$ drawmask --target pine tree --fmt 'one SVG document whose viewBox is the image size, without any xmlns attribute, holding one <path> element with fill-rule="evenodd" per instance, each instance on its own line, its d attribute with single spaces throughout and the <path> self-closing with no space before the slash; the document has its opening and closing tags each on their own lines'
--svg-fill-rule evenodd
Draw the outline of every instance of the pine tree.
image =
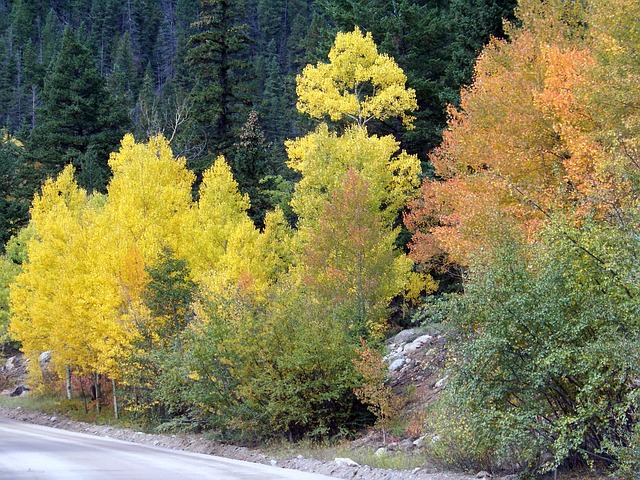
<svg viewBox="0 0 640 480">
<path fill-rule="evenodd" d="M 265 190 L 264 180 L 268 177 L 270 178 L 282 172 L 285 167 L 283 157 L 278 160 L 271 143 L 267 142 L 265 135 L 261 127 L 257 112 L 252 111 L 240 131 L 238 139 L 234 146 L 231 164 L 234 178 L 238 183 L 240 191 L 249 196 L 251 204 L 248 214 L 257 226 L 263 227 L 266 212 L 273 209 L 269 194 Z"/>
<path fill-rule="evenodd" d="M 36 125 L 27 142 L 28 154 L 26 155 L 28 176 L 27 180 L 35 190 L 47 176 L 54 176 L 67 164 L 71 163 L 76 167 L 80 185 L 89 190 L 104 190 L 109 177 L 107 162 L 108 155 L 114 149 L 128 124 L 126 113 L 116 108 L 106 89 L 105 81 L 99 74 L 97 66 L 89 49 L 67 28 L 64 33 L 60 52 L 45 79 L 43 103 L 36 116 Z"/>
<path fill-rule="evenodd" d="M 20 229 L 26 225 L 29 201 L 30 199 L 21 197 L 19 193 L 18 176 L 19 158 L 21 147 L 19 143 L 9 135 L 7 131 L 3 129 L 2 133 L 3 137 L 0 142 L 0 192 L 2 192 L 0 196 L 0 251 L 4 251 L 4 246 L 11 236 L 17 234 Z"/>
<path fill-rule="evenodd" d="M 193 121 L 203 129 L 202 141 L 210 152 L 227 153 L 232 145 L 234 130 L 241 125 L 247 113 L 247 106 L 250 102 L 250 67 L 248 63 L 248 49 L 250 42 L 248 31 L 248 25 L 244 22 L 246 5 L 245 1 L 216 0 L 201 0 L 201 8 L 199 19 L 195 24 L 199 31 L 189 39 L 189 49 L 187 60 L 195 70 L 196 86 L 194 93 L 194 102 Z"/>
<path fill-rule="evenodd" d="M 115 51 L 110 74 L 107 81 L 108 88 L 117 108 L 125 112 L 130 112 L 134 107 L 135 100 L 140 87 L 140 83 L 138 79 L 138 73 L 133 56 L 131 41 L 129 34 L 125 33 L 118 41 Z"/>
</svg>

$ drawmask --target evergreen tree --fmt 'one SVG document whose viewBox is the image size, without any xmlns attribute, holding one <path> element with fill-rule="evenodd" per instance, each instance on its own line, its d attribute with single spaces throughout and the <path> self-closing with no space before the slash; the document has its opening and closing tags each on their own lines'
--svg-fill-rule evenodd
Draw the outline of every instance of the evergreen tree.
<svg viewBox="0 0 640 480">
<path fill-rule="evenodd" d="M 129 34 L 125 33 L 119 40 L 113 57 L 111 72 L 108 78 L 107 84 L 110 92 L 118 108 L 126 112 L 130 112 L 133 109 L 139 88 L 138 71 L 134 61 L 131 42 Z"/>
<path fill-rule="evenodd" d="M 203 131 L 202 142 L 211 153 L 228 153 L 232 145 L 234 130 L 241 126 L 247 112 L 247 106 L 251 103 L 250 86 L 251 71 L 248 61 L 248 48 L 251 41 L 249 37 L 248 26 L 245 22 L 246 8 L 246 1 L 214 0 L 201 0 L 201 8 L 199 19 L 195 24 L 199 31 L 189 39 L 189 49 L 187 60 L 195 71 L 196 85 L 194 92 L 194 107 L 192 121 L 199 125 Z"/>
<path fill-rule="evenodd" d="M 445 93 L 457 104 L 459 100 L 459 85 L 465 85 L 471 82 L 475 60 L 491 36 L 500 37 L 504 36 L 503 25 L 503 19 L 513 20 L 517 0 L 451 0 L 448 16 L 448 22 L 451 39 L 449 45 L 449 61 L 446 69 L 449 91 Z"/>
<path fill-rule="evenodd" d="M 109 176 L 107 164 L 108 155 L 117 145 L 128 123 L 126 113 L 115 108 L 106 88 L 104 78 L 99 75 L 98 69 L 91 53 L 70 30 L 66 29 L 63 36 L 60 53 L 45 79 L 42 105 L 36 115 L 36 125 L 27 141 L 26 165 L 27 181 L 35 190 L 47 176 L 54 176 L 67 164 L 72 163 L 76 168 L 80 185 L 89 190 L 104 190 Z"/>
<path fill-rule="evenodd" d="M 238 140 L 234 145 L 231 165 L 234 178 L 238 183 L 241 193 L 249 195 L 251 204 L 248 214 L 257 226 L 263 227 L 266 213 L 274 207 L 271 194 L 267 189 L 267 183 L 286 168 L 284 164 L 284 157 L 279 157 L 275 154 L 272 144 L 268 142 L 260 124 L 257 112 L 252 111 L 240 131 Z"/>
<path fill-rule="evenodd" d="M 276 47 L 276 43 L 273 39 L 269 44 L 264 59 L 264 80 L 262 88 L 262 93 L 260 105 L 260 111 L 261 117 L 266 128 L 266 133 L 268 138 L 283 155 L 284 153 L 284 140 L 291 134 L 291 127 L 290 123 L 291 115 L 289 111 L 293 108 L 294 103 L 293 99 L 289 99 L 290 91 L 287 91 L 287 84 L 285 76 L 281 73 Z"/>
<path fill-rule="evenodd" d="M 26 225 L 28 208 L 30 202 L 30 198 L 24 198 L 19 195 L 18 172 L 21 145 L 8 134 L 6 130 L 1 131 L 3 137 L 0 141 L 0 252 L 4 250 L 4 246 L 11 236 L 17 234 L 20 229 Z"/>
</svg>

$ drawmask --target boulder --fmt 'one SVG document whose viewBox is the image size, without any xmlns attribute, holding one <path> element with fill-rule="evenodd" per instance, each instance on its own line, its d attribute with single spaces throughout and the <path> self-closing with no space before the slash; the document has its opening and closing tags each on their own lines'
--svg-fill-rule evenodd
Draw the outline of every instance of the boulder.
<svg viewBox="0 0 640 480">
<path fill-rule="evenodd" d="M 412 328 L 410 329 L 403 330 L 388 340 L 387 343 L 398 345 L 407 343 L 412 341 L 419 336 L 419 333 L 415 331 L 416 330 Z"/>
<path fill-rule="evenodd" d="M 379 447 L 374 454 L 376 458 L 380 458 L 386 456 L 387 454 L 387 448 L 383 447 Z"/>
<path fill-rule="evenodd" d="M 10 396 L 13 397 L 22 396 L 28 393 L 29 389 L 27 386 L 23 385 L 18 385 L 12 392 L 11 390 Z"/>
<path fill-rule="evenodd" d="M 340 466 L 357 467 L 361 466 L 358 463 L 349 458 L 346 458 L 336 457 L 334 462 Z"/>
<path fill-rule="evenodd" d="M 446 375 L 446 376 L 439 380 L 434 384 L 434 388 L 439 389 L 443 388 L 447 383 L 449 379 L 449 375 Z"/>
<path fill-rule="evenodd" d="M 404 365 L 405 363 L 405 359 L 403 358 L 399 358 L 395 360 L 389 365 L 389 370 L 390 372 L 394 372 L 401 369 Z"/>
<path fill-rule="evenodd" d="M 38 359 L 39 363 L 44 366 L 46 364 L 50 362 L 52 355 L 52 351 L 48 350 L 50 351 L 45 351 L 41 353 Z"/>
<path fill-rule="evenodd" d="M 7 359 L 3 368 L 3 370 L 8 371 L 10 371 L 14 369 L 15 365 L 15 361 L 16 357 L 14 356 L 12 356 Z"/>
<path fill-rule="evenodd" d="M 406 345 L 405 344 L 404 351 L 405 354 L 412 353 L 418 350 L 428 343 L 434 338 L 430 335 L 422 335 Z"/>
</svg>

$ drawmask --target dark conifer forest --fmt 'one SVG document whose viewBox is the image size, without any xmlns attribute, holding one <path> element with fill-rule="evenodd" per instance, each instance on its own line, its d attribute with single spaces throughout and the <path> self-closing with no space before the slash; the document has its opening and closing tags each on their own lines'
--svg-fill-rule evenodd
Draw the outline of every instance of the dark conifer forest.
<svg viewBox="0 0 640 480">
<path fill-rule="evenodd" d="M 2 209 L 0 215 L 0 244 L 4 243 L 28 222 L 28 208 L 34 193 L 48 176 L 56 176 L 68 162 L 74 164 L 80 185 L 90 191 L 104 191 L 109 180 L 108 157 L 127 131 L 141 141 L 159 133 L 170 139 L 174 154 L 186 156 L 188 167 L 199 176 L 219 154 L 225 154 L 242 191 L 249 194 L 252 202 L 251 218 L 259 225 L 268 209 L 287 195 L 295 176 L 285 165 L 284 140 L 302 135 L 315 126 L 296 110 L 295 79 L 305 65 L 325 58 L 336 33 L 358 27 L 371 33 L 381 51 L 393 57 L 408 77 L 408 85 L 416 90 L 419 109 L 413 131 L 402 131 L 394 121 L 380 122 L 371 129 L 373 133 L 396 135 L 407 152 L 420 155 L 426 175 L 430 173 L 426 154 L 439 142 L 446 119 L 446 105 L 458 102 L 460 86 L 470 82 L 475 58 L 490 36 L 501 36 L 503 18 L 512 18 L 515 0 L 201 0 L 4 0 L 0 5 L 0 125 L 24 147 L 5 142 L 2 146 Z"/>
</svg>

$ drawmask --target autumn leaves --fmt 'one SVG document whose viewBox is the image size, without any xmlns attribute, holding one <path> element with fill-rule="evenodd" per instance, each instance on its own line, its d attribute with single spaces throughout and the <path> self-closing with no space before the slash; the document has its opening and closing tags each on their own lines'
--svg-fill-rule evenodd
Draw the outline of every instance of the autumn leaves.
<svg viewBox="0 0 640 480">
<path fill-rule="evenodd" d="M 22 343 L 25 354 L 34 359 L 44 350 L 53 350 L 53 367 L 62 379 L 68 366 L 76 375 L 100 373 L 136 391 L 149 411 L 171 412 L 174 404 L 201 414 L 225 408 L 250 425 L 259 416 L 264 429 L 304 432 L 319 428 L 339 428 L 340 421 L 350 421 L 352 391 L 359 378 L 351 359 L 363 339 L 379 339 L 385 330 L 390 300 L 404 292 L 411 277 L 412 263 L 395 245 L 399 230 L 394 222 L 419 184 L 420 160 L 400 150 L 395 138 L 369 135 L 364 124 L 371 120 L 398 116 L 410 125 L 409 111 L 416 109 L 414 92 L 405 88 L 405 77 L 392 59 L 378 53 L 372 38 L 357 31 L 339 36 L 321 76 L 310 67 L 300 76 L 298 89 L 303 107 L 316 117 L 344 118 L 348 124 L 337 134 L 324 123 L 306 136 L 286 143 L 290 167 L 301 174 L 290 204 L 297 218 L 296 229 L 288 225 L 281 210 L 268 213 L 262 231 L 248 217 L 249 198 L 241 193 L 224 158 L 219 157 L 205 173 L 193 200 L 194 174 L 186 169 L 184 158 L 174 158 L 167 140 L 157 136 L 142 144 L 128 134 L 109 161 L 113 174 L 106 193 L 89 195 L 77 185 L 72 167 L 47 182 L 33 203 L 31 227 L 36 233 L 28 243 L 29 260 L 13 285 L 11 335 Z M 171 302 L 171 286 L 189 285 L 190 308 L 157 309 L 158 301 Z M 323 417 L 316 414 L 321 404 L 333 405 Z M 179 384 L 170 390 L 159 378 Z M 228 387 L 213 394 L 221 384 Z"/>
</svg>

